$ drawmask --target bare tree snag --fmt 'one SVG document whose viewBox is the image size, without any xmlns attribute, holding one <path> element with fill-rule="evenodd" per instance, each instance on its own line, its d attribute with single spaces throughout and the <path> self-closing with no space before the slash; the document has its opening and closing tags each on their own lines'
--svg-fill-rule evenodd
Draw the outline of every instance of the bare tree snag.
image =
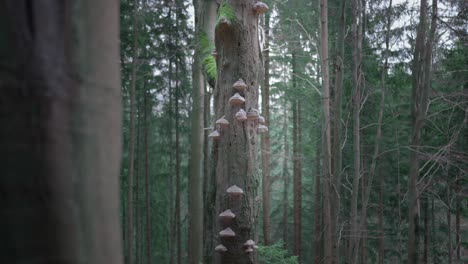
<svg viewBox="0 0 468 264">
<path fill-rule="evenodd" d="M 258 121 L 252 119 L 240 122 L 233 117 L 242 108 L 247 112 L 253 109 L 258 109 L 258 89 L 260 82 L 259 77 L 262 73 L 258 35 L 258 19 L 259 15 L 253 8 L 256 1 L 252 0 L 235 1 L 224 1 L 220 8 L 218 22 L 215 29 L 215 43 L 218 54 L 217 63 L 217 85 L 215 91 L 215 112 L 216 118 L 225 117 L 231 125 L 227 128 L 222 130 L 220 139 L 212 144 L 215 150 L 214 164 L 216 172 L 216 208 L 218 214 L 229 208 L 236 216 L 235 220 L 229 227 L 235 232 L 235 237 L 223 237 L 219 235 L 216 239 L 227 248 L 227 252 L 220 254 L 215 254 L 215 263 L 230 264 L 245 264 L 256 263 L 255 251 L 248 253 L 243 244 L 248 240 L 254 238 L 256 233 L 255 224 L 258 213 L 257 207 L 257 188 L 259 183 L 258 158 L 258 138 L 257 131 Z M 242 96 L 246 99 L 243 105 L 231 105 L 228 101 L 231 96 L 237 92 L 232 86 L 240 77 L 244 80 L 248 87 Z M 235 199 L 226 194 L 226 190 L 233 185 L 237 185 L 244 191 L 243 195 Z M 228 227 L 222 225 L 218 220 L 216 234 Z M 230 14 L 234 14 L 233 18 Z"/>
</svg>

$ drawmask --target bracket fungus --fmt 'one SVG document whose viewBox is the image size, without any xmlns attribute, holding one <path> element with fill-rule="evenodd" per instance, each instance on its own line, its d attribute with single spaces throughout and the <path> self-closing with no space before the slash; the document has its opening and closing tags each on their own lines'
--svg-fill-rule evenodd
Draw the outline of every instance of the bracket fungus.
<svg viewBox="0 0 468 264">
<path fill-rule="evenodd" d="M 226 191 L 229 196 L 232 197 L 239 197 L 244 193 L 242 189 L 235 185 L 234 185 L 230 187 L 229 187 Z"/>
<path fill-rule="evenodd" d="M 253 10 L 258 14 L 262 14 L 268 11 L 269 8 L 268 5 L 260 1 L 256 3 L 255 3 L 253 7 Z"/>
<path fill-rule="evenodd" d="M 265 124 L 265 118 L 263 116 L 259 116 L 259 123 L 261 124 Z"/>
<path fill-rule="evenodd" d="M 240 109 L 236 114 L 235 116 L 236 120 L 242 122 L 246 120 L 247 120 L 247 115 L 245 111 L 246 110 Z"/>
<path fill-rule="evenodd" d="M 219 235 L 223 238 L 230 238 L 235 237 L 236 234 L 235 233 L 232 229 L 228 227 L 228 228 L 225 229 L 219 232 Z"/>
<path fill-rule="evenodd" d="M 233 219 L 234 217 L 235 219 L 235 214 L 229 209 L 225 211 L 220 214 L 219 213 L 219 217 L 223 220 L 224 220 L 228 221 Z"/>
<path fill-rule="evenodd" d="M 225 128 L 229 126 L 229 121 L 225 119 L 225 116 L 222 117 L 216 121 L 216 125 L 218 125 L 222 128 Z"/>
<path fill-rule="evenodd" d="M 250 109 L 247 113 L 247 118 L 250 120 L 255 120 L 259 118 L 259 111 L 256 109 Z"/>
<path fill-rule="evenodd" d="M 250 247 L 246 249 L 245 252 L 250 253 L 254 252 L 253 251 L 253 248 Z"/>
<path fill-rule="evenodd" d="M 208 138 L 212 138 L 213 140 L 217 140 L 221 137 L 220 133 L 216 130 L 212 132 L 208 135 Z"/>
<path fill-rule="evenodd" d="M 227 249 L 224 245 L 220 244 L 215 247 L 215 251 L 223 253 L 228 251 L 227 250 Z"/>
<path fill-rule="evenodd" d="M 230 26 L 231 24 L 231 23 L 228 18 L 227 18 L 223 16 L 224 17 L 220 17 L 218 21 L 218 25 L 223 26 Z"/>
<path fill-rule="evenodd" d="M 259 125 L 257 129 L 257 132 L 260 133 L 266 133 L 268 131 L 268 127 L 264 125 Z"/>
<path fill-rule="evenodd" d="M 234 106 L 238 106 L 243 104 L 245 101 L 245 100 L 240 94 L 236 92 L 229 100 L 229 103 Z"/>
<path fill-rule="evenodd" d="M 218 57 L 218 53 L 216 49 L 213 49 L 211 55 L 214 57 L 215 61 Z"/>
<path fill-rule="evenodd" d="M 247 89 L 247 85 L 245 83 L 242 79 L 240 79 L 234 83 L 232 87 L 236 90 L 242 92 L 246 90 Z"/>
<path fill-rule="evenodd" d="M 249 239 L 250 240 L 247 240 L 244 244 L 245 247 L 252 247 L 256 244 L 253 240 Z"/>
</svg>

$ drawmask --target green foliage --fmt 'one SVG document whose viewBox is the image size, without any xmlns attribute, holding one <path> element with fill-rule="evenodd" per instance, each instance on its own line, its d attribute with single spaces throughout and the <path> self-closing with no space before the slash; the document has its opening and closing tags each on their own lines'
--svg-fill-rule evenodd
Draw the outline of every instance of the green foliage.
<svg viewBox="0 0 468 264">
<path fill-rule="evenodd" d="M 259 246 L 258 250 L 259 254 L 259 260 L 261 264 L 298 264 L 298 260 L 296 256 L 291 256 L 289 255 L 287 250 L 284 249 L 282 240 L 270 246 Z"/>
<path fill-rule="evenodd" d="M 212 55 L 211 54 L 212 50 L 214 49 L 214 45 L 209 39 L 206 33 L 202 32 L 199 39 L 201 40 L 199 42 L 202 61 L 202 65 L 203 65 L 205 71 L 209 78 L 214 79 L 216 79 L 217 73 L 217 68 L 216 61 Z"/>
<path fill-rule="evenodd" d="M 232 6 L 231 6 L 227 3 L 223 1 L 219 8 L 218 15 L 216 22 L 216 26 L 222 18 L 224 18 L 232 24 L 233 23 L 236 21 L 236 15 L 234 10 Z"/>
</svg>

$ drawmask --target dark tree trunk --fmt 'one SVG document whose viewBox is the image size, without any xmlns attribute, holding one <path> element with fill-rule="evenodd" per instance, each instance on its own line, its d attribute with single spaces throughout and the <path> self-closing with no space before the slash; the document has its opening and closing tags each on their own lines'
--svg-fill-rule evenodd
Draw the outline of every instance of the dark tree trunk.
<svg viewBox="0 0 468 264">
<path fill-rule="evenodd" d="M 134 234 L 133 227 L 133 212 L 134 208 L 133 201 L 133 190 L 134 186 L 133 182 L 134 174 L 134 150 L 135 142 L 134 144 L 135 132 L 135 123 L 134 119 L 135 115 L 135 96 L 136 86 L 138 54 L 138 41 L 137 18 L 138 0 L 134 0 L 134 7 L 132 16 L 133 26 L 133 43 L 131 75 L 130 107 L 130 124 L 129 147 L 129 159 L 128 157 L 129 165 L 128 188 L 127 223 L 127 264 L 133 264 L 133 238 Z"/>
<path fill-rule="evenodd" d="M 270 241 L 270 187 L 270 139 L 269 130 L 262 135 L 261 144 L 262 142 L 262 182 L 263 222 L 263 231 L 264 245 L 268 245 Z M 269 121 L 270 117 L 269 110 L 269 44 L 269 29 L 270 17 L 269 13 L 265 13 L 265 23 L 264 27 L 265 35 L 264 64 L 264 80 L 262 88 L 262 113 L 265 119 L 265 125 L 269 128 Z"/>
<path fill-rule="evenodd" d="M 72 3 L 64 1 L 10 1 L 0 1 L 0 17 L 2 21 L 0 53 L 2 58 L 0 70 L 0 124 L 0 156 L 2 163 L 0 191 L 2 203 L 0 222 L 0 263 L 56 263 L 79 264 L 123 263 L 119 214 L 118 180 L 121 152 L 121 112 L 119 54 L 119 13 L 118 2 L 106 0 L 96 2 L 88 0 Z"/>
<path fill-rule="evenodd" d="M 332 249 L 333 245 L 331 224 L 331 199 L 330 195 L 331 189 L 332 172 L 331 155 L 331 135 L 330 98 L 329 75 L 329 71 L 328 38 L 328 0 L 320 0 L 320 55 L 322 76 L 323 96 L 322 94 L 324 118 L 322 133 L 323 138 L 322 142 L 323 172 L 323 179 L 322 183 L 323 187 L 324 201 L 323 211 L 324 235 L 323 239 L 324 243 L 324 264 L 332 264 L 335 258 Z"/>
<path fill-rule="evenodd" d="M 299 140 L 300 136 L 299 135 L 299 109 L 300 109 L 298 100 L 294 100 L 292 108 L 293 122 L 293 254 L 297 256 L 300 264 L 301 258 L 301 224 L 301 174 L 301 161 L 300 163 L 301 156 L 299 148 L 300 143 Z M 292 82 L 293 89 L 297 89 L 297 70 L 296 55 L 293 51 L 292 58 Z"/>
<path fill-rule="evenodd" d="M 315 224 L 314 231 L 314 263 L 320 263 L 322 258 L 321 249 L 322 226 L 321 223 L 322 216 L 321 211 L 322 211 L 321 204 L 321 195 L 320 191 L 321 183 L 320 179 L 321 175 L 320 166 L 320 143 L 317 142 L 315 156 L 316 154 L 315 161 L 316 170 L 315 173 L 315 182 L 314 205 L 314 226 Z M 318 130 L 319 134 L 320 134 L 321 129 Z"/>
<path fill-rule="evenodd" d="M 258 137 L 257 133 L 258 121 L 251 120 L 240 122 L 233 117 L 242 107 L 247 111 L 258 108 L 258 88 L 261 81 L 259 77 L 262 73 L 260 58 L 260 49 L 258 39 L 258 14 L 253 11 L 254 0 L 237 0 L 235 1 L 224 1 L 221 8 L 231 9 L 235 14 L 235 20 L 224 17 L 220 18 L 215 30 L 215 43 L 218 54 L 217 65 L 217 86 L 215 90 L 215 115 L 216 119 L 224 116 L 229 122 L 229 127 L 220 130 L 221 138 L 213 144 L 216 156 L 213 160 L 216 171 L 217 192 L 216 199 L 216 215 L 230 208 L 236 216 L 230 223 L 217 223 L 216 234 L 229 226 L 235 233 L 235 237 L 229 238 L 218 236 L 216 240 L 224 245 L 228 251 L 222 254 L 216 254 L 215 263 L 232 264 L 246 264 L 257 263 L 255 253 L 249 253 L 245 251 L 244 244 L 247 240 L 255 238 L 256 231 L 255 226 L 258 213 L 257 204 L 257 189 L 259 172 L 257 163 L 258 157 Z M 232 86 L 241 77 L 247 85 L 247 89 L 242 93 L 245 99 L 245 104 L 238 106 L 234 106 L 229 103 L 229 99 L 235 92 Z M 234 198 L 226 193 L 227 188 L 234 185 L 240 187 L 244 192 L 240 198 Z"/>
<path fill-rule="evenodd" d="M 379 177 L 379 212 L 378 216 L 379 242 L 378 260 L 378 264 L 384 264 L 385 256 L 385 235 L 384 226 L 385 228 L 384 219 L 385 214 L 384 207 L 384 203 L 385 183 L 384 176 L 381 169 L 379 167 L 378 179 Z"/>
<path fill-rule="evenodd" d="M 283 154 L 283 169 L 282 174 L 284 183 L 283 192 L 283 213 L 282 217 L 283 229 L 283 235 L 284 249 L 288 249 L 288 239 L 289 235 L 288 226 L 289 228 L 288 213 L 289 203 L 288 199 L 289 181 L 288 164 L 288 160 L 290 157 L 289 152 L 288 133 L 288 113 L 287 108 L 288 110 L 287 101 L 284 104 L 284 112 L 283 129 L 284 133 L 283 138 L 283 147 L 284 145 Z"/>
<path fill-rule="evenodd" d="M 147 263 L 151 264 L 151 227 L 150 216 L 151 210 L 150 206 L 149 175 L 149 157 L 148 134 L 148 105 L 147 101 L 148 94 L 146 90 L 144 90 L 144 121 L 145 125 L 144 132 L 145 157 L 145 189 L 146 203 L 145 201 L 146 207 L 146 251 Z"/>
<path fill-rule="evenodd" d="M 331 153 L 332 157 L 331 166 L 332 171 L 331 173 L 334 190 L 331 195 L 331 217 L 332 219 L 331 226 L 333 237 L 333 247 L 332 251 L 336 252 L 333 256 L 333 263 L 339 263 L 340 251 L 339 239 L 337 229 L 340 222 L 340 214 L 341 202 L 339 198 L 341 194 L 341 174 L 342 162 L 341 139 L 341 118 L 342 96 L 342 92 L 344 72 L 344 47 L 346 23 L 346 0 L 341 1 L 339 24 L 336 46 L 335 75 L 333 105 L 333 109 L 331 129 L 332 139 Z"/>
<path fill-rule="evenodd" d="M 459 178 L 457 178 L 456 187 L 457 185 L 456 202 L 456 223 L 455 227 L 456 237 L 456 257 L 457 263 L 460 262 L 461 254 L 461 247 L 462 247 L 461 243 L 460 216 L 462 208 L 461 205 L 461 198 L 460 187 Z"/>
<path fill-rule="evenodd" d="M 419 230 L 418 221 L 419 217 L 417 205 L 420 194 L 417 187 L 419 171 L 419 159 L 418 155 L 422 129 L 424 125 L 429 93 L 431 76 L 432 58 L 432 48 L 435 36 L 437 17 L 437 0 L 433 0 L 432 5 L 432 15 L 430 31 L 426 38 L 427 22 L 427 9 L 428 7 L 427 0 L 421 0 L 420 9 L 420 17 L 415 44 L 413 63 L 412 67 L 413 89 L 413 93 L 412 98 L 413 102 L 411 111 L 412 121 L 412 130 L 411 145 L 413 149 L 410 154 L 410 170 L 408 184 L 408 197 L 409 201 L 408 218 L 409 224 L 407 253 L 408 251 L 408 263 L 416 263 L 419 258 L 418 250 L 419 248 Z"/>
<path fill-rule="evenodd" d="M 429 199 L 426 197 L 424 200 L 423 204 L 424 210 L 424 232 L 425 230 L 424 237 L 424 243 L 423 262 L 424 264 L 428 264 L 429 262 L 428 263 L 429 241 L 429 215 L 428 217 L 429 211 Z"/>
<path fill-rule="evenodd" d="M 182 251 L 181 228 L 182 230 L 181 221 L 181 196 L 180 161 L 180 142 L 179 119 L 180 115 L 179 112 L 180 86 L 179 88 L 178 73 L 179 75 L 178 68 L 179 62 L 176 58 L 175 65 L 175 78 L 176 82 L 175 93 L 175 145 L 176 167 L 176 183 L 175 187 L 176 189 L 175 196 L 176 194 L 175 214 L 176 234 L 177 256 L 177 264 L 182 264 Z"/>
</svg>

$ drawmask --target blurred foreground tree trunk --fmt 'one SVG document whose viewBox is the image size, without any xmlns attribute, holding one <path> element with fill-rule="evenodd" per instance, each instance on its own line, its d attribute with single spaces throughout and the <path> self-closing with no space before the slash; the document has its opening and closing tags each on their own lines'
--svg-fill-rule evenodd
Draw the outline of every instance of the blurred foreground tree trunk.
<svg viewBox="0 0 468 264">
<path fill-rule="evenodd" d="M 0 123 L 0 158 L 2 165 L 0 192 L 2 203 L 0 226 L 2 237 L 0 244 L 0 263 L 77 263 L 100 264 L 105 263 L 122 264 L 121 234 L 119 224 L 118 178 L 121 155 L 121 112 L 119 58 L 119 5 L 117 1 L 104 0 L 100 1 L 15 1 L 0 1 Z"/>
</svg>

